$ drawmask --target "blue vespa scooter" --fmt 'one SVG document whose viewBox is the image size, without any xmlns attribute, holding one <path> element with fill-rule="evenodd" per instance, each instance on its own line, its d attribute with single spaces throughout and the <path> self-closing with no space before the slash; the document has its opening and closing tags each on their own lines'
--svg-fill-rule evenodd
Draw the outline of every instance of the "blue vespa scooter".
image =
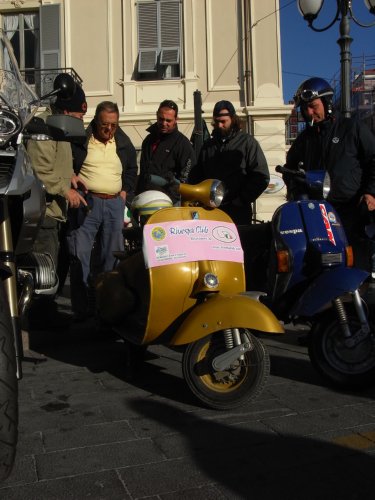
<svg viewBox="0 0 375 500">
<path fill-rule="evenodd" d="M 325 379 L 336 386 L 350 388 L 361 387 L 375 380 L 375 342 L 374 327 L 362 296 L 366 290 L 369 272 L 353 267 L 353 252 L 349 245 L 341 222 L 335 210 L 326 200 L 329 190 L 329 174 L 322 171 L 289 170 L 279 165 L 275 171 L 291 175 L 296 188 L 295 196 L 276 210 L 271 222 L 238 227 L 245 256 L 246 280 L 248 293 L 267 305 L 279 319 L 287 323 L 310 325 L 308 350 L 311 363 Z"/>
</svg>

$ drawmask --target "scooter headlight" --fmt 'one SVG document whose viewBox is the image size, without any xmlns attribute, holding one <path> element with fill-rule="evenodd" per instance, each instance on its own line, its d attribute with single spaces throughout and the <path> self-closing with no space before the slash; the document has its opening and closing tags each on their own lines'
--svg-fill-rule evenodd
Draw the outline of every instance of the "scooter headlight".
<svg viewBox="0 0 375 500">
<path fill-rule="evenodd" d="M 330 176 L 328 172 L 326 172 L 323 181 L 323 199 L 327 199 L 329 194 L 331 185 Z"/>
<path fill-rule="evenodd" d="M 225 192 L 224 186 L 222 182 L 218 180 L 214 180 L 212 183 L 210 194 L 210 206 L 215 208 L 220 206 L 223 200 Z"/>
<path fill-rule="evenodd" d="M 217 276 L 215 274 L 211 273 L 206 273 L 204 276 L 203 280 L 206 287 L 211 288 L 217 288 L 219 284 L 219 280 Z"/>
<path fill-rule="evenodd" d="M 7 109 L 0 109 L 0 146 L 4 145 L 15 135 L 21 130 L 21 122 L 18 116 L 13 112 Z"/>
<path fill-rule="evenodd" d="M 225 192 L 223 184 L 220 180 L 214 179 L 207 179 L 195 185 L 184 183 L 179 184 L 178 187 L 181 198 L 182 204 L 186 206 L 192 206 L 197 205 L 215 208 L 219 206 L 222 202 Z"/>
</svg>

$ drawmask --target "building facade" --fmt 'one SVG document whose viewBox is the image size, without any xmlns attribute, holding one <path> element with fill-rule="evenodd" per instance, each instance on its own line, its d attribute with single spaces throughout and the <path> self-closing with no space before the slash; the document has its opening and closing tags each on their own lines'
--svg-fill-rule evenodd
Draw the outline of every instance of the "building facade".
<svg viewBox="0 0 375 500">
<path fill-rule="evenodd" d="M 179 106 L 179 128 L 190 139 L 194 126 L 194 91 L 200 90 L 202 98 L 202 107 L 209 130 L 212 110 L 216 101 L 223 99 L 230 100 L 246 122 L 247 130 L 255 136 L 262 146 L 273 175 L 275 166 L 285 162 L 285 124 L 292 107 L 283 103 L 280 39 L 279 0 L 158 0 L 0 0 L 0 12 L 2 27 L 8 34 L 26 79 L 41 93 L 49 88 L 56 73 L 69 68 L 82 82 L 88 101 L 88 111 L 85 121 L 90 121 L 99 102 L 109 99 L 117 102 L 121 111 L 120 124 L 139 150 L 147 129 L 154 120 L 158 104 L 165 99 L 173 99 Z M 273 194 L 264 194 L 257 203 L 257 218 L 269 219 L 276 207 L 284 200 L 284 190 Z"/>
</svg>

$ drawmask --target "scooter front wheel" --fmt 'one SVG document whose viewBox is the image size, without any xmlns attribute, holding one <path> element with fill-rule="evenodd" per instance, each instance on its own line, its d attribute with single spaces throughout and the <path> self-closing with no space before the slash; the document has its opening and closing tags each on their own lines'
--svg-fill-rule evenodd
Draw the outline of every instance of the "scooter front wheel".
<svg viewBox="0 0 375 500">
<path fill-rule="evenodd" d="M 217 332 L 188 345 L 184 353 L 182 363 L 183 375 L 189 387 L 196 397 L 208 407 L 218 410 L 232 409 L 244 404 L 257 397 L 263 389 L 266 383 L 270 368 L 269 356 L 261 341 L 254 336 L 247 330 L 240 330 L 246 336 L 251 345 L 251 350 L 246 352 L 238 359 L 231 363 L 229 367 L 222 371 L 216 371 L 213 366 L 213 360 L 221 354 L 225 353 L 227 349 L 223 332 Z"/>
<path fill-rule="evenodd" d="M 351 345 L 350 343 L 346 342 L 342 334 L 340 325 L 337 316 L 334 311 L 330 311 L 314 324 L 311 330 L 308 349 L 310 359 L 314 367 L 322 376 L 327 381 L 337 387 L 354 389 L 363 387 L 375 381 L 375 346 L 374 325 L 370 323 L 371 328 L 370 332 Z M 361 326 L 353 308 L 347 315 L 348 324 L 352 332 L 359 332 Z"/>
</svg>

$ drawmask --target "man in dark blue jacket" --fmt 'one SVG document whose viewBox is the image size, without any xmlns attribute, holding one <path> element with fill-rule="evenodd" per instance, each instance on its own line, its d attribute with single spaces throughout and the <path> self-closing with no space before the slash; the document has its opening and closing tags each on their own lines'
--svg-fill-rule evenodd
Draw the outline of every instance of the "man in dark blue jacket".
<svg viewBox="0 0 375 500">
<path fill-rule="evenodd" d="M 296 170 L 301 162 L 303 170 L 328 170 L 331 180 L 331 189 L 328 200 L 336 209 L 344 226 L 348 238 L 351 243 L 358 247 L 358 238 L 364 236 L 365 213 L 372 212 L 375 208 L 375 137 L 365 123 L 352 118 L 346 118 L 340 115 L 334 108 L 332 100 L 333 96 L 333 90 L 323 78 L 314 77 L 303 82 L 299 87 L 294 97 L 296 106 L 299 107 L 307 125 L 292 145 L 287 155 L 286 167 Z M 285 179 L 288 189 L 292 187 L 290 179 L 286 175 Z"/>
</svg>

